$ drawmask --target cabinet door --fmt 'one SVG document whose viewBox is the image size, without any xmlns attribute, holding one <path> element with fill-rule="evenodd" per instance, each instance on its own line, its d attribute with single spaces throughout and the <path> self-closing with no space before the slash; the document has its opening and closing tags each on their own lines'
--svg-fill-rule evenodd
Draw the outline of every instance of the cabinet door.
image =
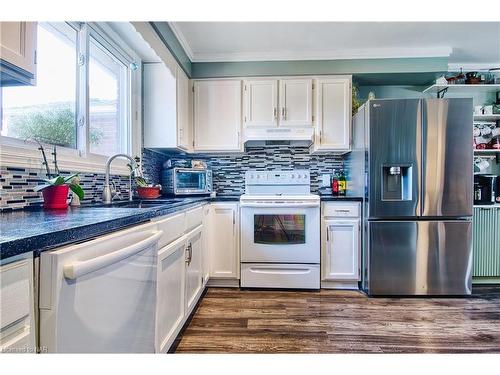
<svg viewBox="0 0 500 375">
<path fill-rule="evenodd" d="M 177 148 L 177 106 L 176 102 L 177 88 L 175 74 L 175 66 L 173 71 L 163 63 L 146 63 L 144 66 L 143 78 L 144 122 L 144 147 L 149 148 Z"/>
<path fill-rule="evenodd" d="M 36 63 L 35 59 L 37 36 L 37 26 L 36 22 L 0 22 L 0 53 L 1 59 L 33 75 L 34 77 L 36 70 Z"/>
<path fill-rule="evenodd" d="M 229 203 L 218 203 L 212 205 L 212 232 L 214 237 L 213 246 L 211 253 L 210 277 L 221 278 L 239 278 L 239 248 L 238 233 L 237 228 L 239 227 L 238 212 L 238 205 Z"/>
<path fill-rule="evenodd" d="M 285 79 L 280 80 L 279 91 L 280 89 L 279 97 L 280 114 L 279 126 L 312 126 L 312 79 Z"/>
<path fill-rule="evenodd" d="M 189 119 L 189 114 L 190 110 L 189 105 L 189 80 L 187 76 L 181 68 L 177 66 L 177 141 L 178 147 L 186 151 L 190 149 L 192 144 L 191 129 L 191 125 Z"/>
<path fill-rule="evenodd" d="M 31 254 L 14 257 L 14 261 L 7 259 L 0 267 L 0 353 L 4 352 L 9 353 L 36 353 L 35 339 L 34 301 L 33 293 L 33 260 Z"/>
<path fill-rule="evenodd" d="M 186 238 L 184 236 L 159 250 L 158 255 L 157 286 L 156 328 L 156 352 L 162 352 L 167 351 L 181 328 L 185 312 L 185 260 Z"/>
<path fill-rule="evenodd" d="M 194 132 L 195 140 L 194 147 L 195 151 L 241 151 L 241 119 L 242 115 L 241 98 L 241 80 L 210 80 L 208 81 L 198 81 L 194 83 Z"/>
<path fill-rule="evenodd" d="M 186 314 L 189 314 L 196 303 L 202 287 L 202 225 L 187 234 L 186 244 Z"/>
<path fill-rule="evenodd" d="M 317 79 L 316 84 L 317 99 L 316 102 L 316 114 L 315 149 L 326 151 L 346 151 L 350 149 L 351 124 L 351 103 L 352 99 L 351 92 L 351 78 L 333 78 L 331 79 Z"/>
<path fill-rule="evenodd" d="M 273 127 L 277 126 L 278 113 L 277 102 L 278 80 L 248 80 L 244 82 L 244 96 L 245 112 L 244 123 L 245 127 Z"/>
<path fill-rule="evenodd" d="M 210 260 L 211 250 L 213 245 L 212 226 L 212 212 L 211 205 L 209 204 L 203 207 L 203 228 L 202 251 L 202 270 L 203 282 L 205 285 L 208 280 L 210 272 Z"/>
<path fill-rule="evenodd" d="M 359 241 L 360 229 L 360 219 L 353 220 L 324 220 L 323 227 L 324 234 L 323 243 L 322 280 L 359 280 L 359 274 L 360 240 Z"/>
</svg>

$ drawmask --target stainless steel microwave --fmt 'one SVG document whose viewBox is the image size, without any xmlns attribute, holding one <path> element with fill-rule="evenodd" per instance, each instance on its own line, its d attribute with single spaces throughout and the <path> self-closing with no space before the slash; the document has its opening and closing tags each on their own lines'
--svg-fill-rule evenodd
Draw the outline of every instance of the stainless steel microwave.
<svg viewBox="0 0 500 375">
<path fill-rule="evenodd" d="M 184 168 L 174 167 L 176 168 L 164 169 L 162 177 L 162 186 L 163 192 L 169 195 L 197 195 L 210 194 L 212 190 L 212 171 L 207 169 Z"/>
</svg>

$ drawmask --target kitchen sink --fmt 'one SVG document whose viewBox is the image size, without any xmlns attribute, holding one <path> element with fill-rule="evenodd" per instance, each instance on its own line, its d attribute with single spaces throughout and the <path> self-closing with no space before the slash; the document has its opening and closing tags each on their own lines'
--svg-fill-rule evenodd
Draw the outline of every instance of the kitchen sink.
<svg viewBox="0 0 500 375">
<path fill-rule="evenodd" d="M 104 204 L 99 207 L 116 208 L 148 208 L 178 203 L 182 200 L 176 199 L 156 199 L 154 200 L 149 200 L 131 201 L 133 202 L 127 201 L 115 201 L 110 204 Z"/>
</svg>

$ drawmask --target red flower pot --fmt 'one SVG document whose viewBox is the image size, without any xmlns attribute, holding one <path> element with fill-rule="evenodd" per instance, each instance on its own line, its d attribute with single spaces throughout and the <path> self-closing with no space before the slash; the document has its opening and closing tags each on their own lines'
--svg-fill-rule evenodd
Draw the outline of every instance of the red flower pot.
<svg viewBox="0 0 500 375">
<path fill-rule="evenodd" d="M 44 201 L 44 208 L 49 209 L 67 209 L 68 205 L 67 199 L 68 197 L 69 189 L 69 185 L 57 185 L 53 186 L 50 186 L 42 190 Z"/>
</svg>

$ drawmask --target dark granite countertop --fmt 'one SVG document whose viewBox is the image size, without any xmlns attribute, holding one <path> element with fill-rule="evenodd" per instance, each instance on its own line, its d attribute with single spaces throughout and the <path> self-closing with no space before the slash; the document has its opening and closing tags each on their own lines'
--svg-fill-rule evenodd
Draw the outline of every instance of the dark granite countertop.
<svg viewBox="0 0 500 375">
<path fill-rule="evenodd" d="M 205 197 L 199 197 L 177 198 L 176 202 L 144 208 L 110 207 L 105 205 L 71 207 L 66 210 L 49 210 L 37 209 L 6 212 L 1 213 L 0 248 L 0 260 L 17 255 L 34 251 L 36 255 L 43 251 L 71 243 L 83 241 L 107 233 L 150 220 L 155 217 L 166 215 L 182 210 L 198 206 L 205 202 L 220 201 L 238 201 L 240 196 L 219 196 L 215 198 Z"/>
<path fill-rule="evenodd" d="M 320 195 L 320 200 L 323 201 L 349 201 L 362 202 L 363 200 L 363 198 L 362 197 L 350 196 L 336 196 L 325 194 L 324 195 Z"/>
</svg>

